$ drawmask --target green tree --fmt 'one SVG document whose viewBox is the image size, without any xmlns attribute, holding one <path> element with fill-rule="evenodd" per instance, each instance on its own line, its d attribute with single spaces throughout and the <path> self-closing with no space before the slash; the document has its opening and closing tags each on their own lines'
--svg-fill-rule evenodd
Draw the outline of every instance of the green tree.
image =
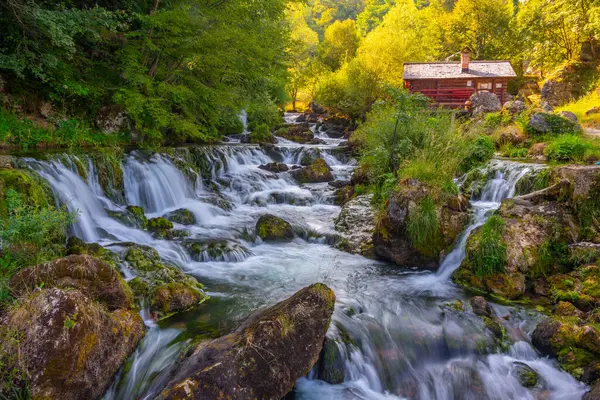
<svg viewBox="0 0 600 400">
<path fill-rule="evenodd" d="M 512 15 L 512 3 L 505 0 L 458 0 L 447 22 L 447 32 L 451 47 L 456 51 L 466 48 L 471 49 L 475 58 L 482 59 L 493 59 L 502 58 L 510 50 L 506 48 L 507 37 L 511 32 L 509 28 Z"/>
<path fill-rule="evenodd" d="M 337 70 L 344 63 L 355 57 L 360 42 L 360 38 L 357 31 L 355 21 L 349 19 L 342 22 L 336 21 L 326 29 L 324 40 L 321 44 L 320 49 L 320 55 L 322 62 L 333 70 Z"/>
</svg>

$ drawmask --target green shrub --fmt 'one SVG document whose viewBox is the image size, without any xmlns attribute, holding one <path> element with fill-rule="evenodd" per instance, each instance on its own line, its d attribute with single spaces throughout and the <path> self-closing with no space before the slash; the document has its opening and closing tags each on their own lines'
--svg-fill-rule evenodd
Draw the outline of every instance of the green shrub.
<svg viewBox="0 0 600 400">
<path fill-rule="evenodd" d="M 545 134 L 556 135 L 572 135 L 580 133 L 581 129 L 577 124 L 570 120 L 559 115 L 546 113 L 540 114 L 545 121 L 548 125 L 548 130 Z M 531 125 L 527 124 L 526 131 L 531 134 L 534 135 L 541 133 L 531 127 Z"/>
<path fill-rule="evenodd" d="M 549 168 L 544 168 L 536 174 L 533 180 L 533 183 L 532 187 L 533 191 L 537 191 L 545 189 L 549 187 L 550 183 L 551 171 L 553 171 Z"/>
<path fill-rule="evenodd" d="M 507 247 L 502 236 L 505 226 L 504 220 L 500 216 L 494 215 L 489 218 L 479 231 L 473 234 L 469 241 L 470 242 L 467 251 L 467 259 L 471 269 L 477 276 L 484 277 L 496 273 L 500 273 L 504 272 L 507 254 Z"/>
<path fill-rule="evenodd" d="M 545 150 L 545 153 L 549 161 L 564 162 L 583 162 L 586 152 L 590 147 L 589 143 L 584 142 L 579 136 L 571 135 L 564 135 L 566 136 L 561 136 L 555 139 L 549 144 Z"/>
<path fill-rule="evenodd" d="M 480 135 L 468 145 L 468 153 L 461 164 L 460 170 L 465 173 L 476 167 L 480 166 L 488 162 L 494 155 L 496 149 L 493 139 L 486 135 Z"/>
<path fill-rule="evenodd" d="M 504 125 L 510 124 L 512 121 L 512 117 L 509 113 L 499 112 L 495 112 L 491 113 L 485 114 L 484 119 L 484 125 L 488 128 L 492 129 Z"/>
<path fill-rule="evenodd" d="M 500 150 L 500 154 L 505 157 L 514 158 L 523 158 L 527 157 L 528 153 L 528 148 L 522 147 L 517 147 L 510 143 L 506 143 L 508 144 L 503 145 Z"/>
<path fill-rule="evenodd" d="M 274 139 L 269 130 L 269 127 L 265 124 L 258 124 L 253 130 L 250 134 L 250 142 L 255 144 L 260 143 L 273 143 Z"/>
<path fill-rule="evenodd" d="M 436 250 L 439 239 L 439 231 L 437 215 L 437 206 L 433 198 L 427 197 L 422 199 L 415 209 L 410 212 L 406 227 L 408 235 L 414 248 L 423 254 L 431 256 L 431 252 Z"/>
<path fill-rule="evenodd" d="M 530 272 L 531 277 L 535 279 L 541 277 L 548 276 L 554 272 L 554 266 L 565 264 L 568 260 L 568 247 L 566 243 L 556 241 L 549 239 L 545 239 L 540 245 L 537 250 L 537 259 Z"/>
<path fill-rule="evenodd" d="M 6 201 L 8 212 L 8 217 L 3 223 L 0 232 L 0 240 L 4 256 L 16 262 L 21 266 L 32 265 L 64 255 L 67 227 L 75 221 L 75 214 L 67 212 L 65 208 L 56 209 L 52 207 L 39 207 L 26 204 L 15 190 L 9 189 L 6 193 Z"/>
</svg>

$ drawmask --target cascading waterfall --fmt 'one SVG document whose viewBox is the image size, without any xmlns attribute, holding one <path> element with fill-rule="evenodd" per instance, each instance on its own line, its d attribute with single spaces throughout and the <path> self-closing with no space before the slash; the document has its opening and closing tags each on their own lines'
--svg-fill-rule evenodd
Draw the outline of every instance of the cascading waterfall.
<svg viewBox="0 0 600 400">
<path fill-rule="evenodd" d="M 164 260 L 197 277 L 213 300 L 199 311 L 192 311 L 157 324 L 147 320 L 149 331 L 104 399 L 152 399 L 160 389 L 161 382 L 173 366 L 173 362 L 186 347 L 186 339 L 215 332 L 226 333 L 254 310 L 274 303 L 317 281 L 323 281 L 336 291 L 337 303 L 328 337 L 336 341 L 344 360 L 344 383 L 333 385 L 320 380 L 316 369 L 296 383 L 296 399 L 533 399 L 541 397 L 552 399 L 580 399 L 587 387 L 556 367 L 553 361 L 539 357 L 528 342 L 528 335 L 542 316 L 517 307 L 496 307 L 499 315 L 511 315 L 506 322 L 512 340 L 508 351 L 501 350 L 479 318 L 470 313 L 458 312 L 447 306 L 450 301 L 469 299 L 463 291 L 448 280 L 464 257 L 467 238 L 503 200 L 514 195 L 516 181 L 542 166 L 493 161 L 485 175 L 493 175 L 476 198 L 472 198 L 473 221 L 436 273 L 401 271 L 392 266 L 339 251 L 329 244 L 327 239 L 334 236 L 333 219 L 341 210 L 328 202 L 328 184 L 298 185 L 288 173 L 276 174 L 261 170 L 258 166 L 271 162 L 299 163 L 306 152 L 319 151 L 332 167 L 337 179 L 348 179 L 355 163 L 336 155 L 332 143 L 317 146 L 279 145 L 264 150 L 256 146 L 221 146 L 175 149 L 167 154 L 146 155 L 134 151 L 122 160 L 123 182 L 123 204 L 106 195 L 93 159 L 63 157 L 47 161 L 25 159 L 26 163 L 51 185 L 57 202 L 80 214 L 72 232 L 84 240 L 114 247 L 120 242 L 133 242 L 154 247 Z M 125 210 L 126 205 L 141 205 L 152 218 L 180 208 L 190 209 L 196 218 L 196 225 L 175 227 L 187 231 L 189 236 L 180 240 L 162 240 L 119 221 L 114 215 Z M 302 234 L 289 243 L 266 243 L 252 239 L 251 231 L 258 217 L 266 213 L 278 215 L 290 221 Z M 516 368 L 522 362 L 539 373 L 541 384 L 534 388 L 523 388 L 516 377 Z M 225 253 L 204 250 L 193 257 L 186 251 L 186 240 L 209 246 L 217 241 Z M 76 167 L 82 163 L 87 166 L 87 177 L 82 177 Z M 135 272 L 128 270 L 127 280 L 133 278 Z"/>
</svg>

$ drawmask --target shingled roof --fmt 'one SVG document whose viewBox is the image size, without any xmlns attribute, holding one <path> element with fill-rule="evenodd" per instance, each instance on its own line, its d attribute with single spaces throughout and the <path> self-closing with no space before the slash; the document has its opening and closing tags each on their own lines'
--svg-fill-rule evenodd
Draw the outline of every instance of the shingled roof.
<svg viewBox="0 0 600 400">
<path fill-rule="evenodd" d="M 468 78 L 473 79 L 491 77 L 489 78 L 500 77 L 516 77 L 516 74 L 509 61 L 470 61 L 468 72 L 462 72 L 461 66 L 460 62 L 419 63 L 404 63 L 404 80 L 427 79 L 460 79 Z"/>
</svg>

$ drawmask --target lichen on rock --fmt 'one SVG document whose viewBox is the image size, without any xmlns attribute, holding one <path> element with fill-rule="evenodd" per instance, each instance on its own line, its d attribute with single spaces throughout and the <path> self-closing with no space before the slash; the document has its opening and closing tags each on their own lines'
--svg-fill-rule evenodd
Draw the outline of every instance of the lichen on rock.
<svg viewBox="0 0 600 400">
<path fill-rule="evenodd" d="M 258 236 L 265 241 L 287 241 L 292 240 L 295 236 L 292 226 L 288 222 L 281 218 L 271 214 L 267 214 L 260 217 L 256 224 L 256 231 Z"/>
</svg>

